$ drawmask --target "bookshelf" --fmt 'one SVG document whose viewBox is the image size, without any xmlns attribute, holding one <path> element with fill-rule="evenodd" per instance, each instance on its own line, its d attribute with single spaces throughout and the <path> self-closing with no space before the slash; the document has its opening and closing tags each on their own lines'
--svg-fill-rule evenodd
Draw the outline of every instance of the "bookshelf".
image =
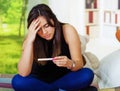
<svg viewBox="0 0 120 91">
<path fill-rule="evenodd" d="M 97 33 L 95 32 L 99 30 L 99 17 L 98 19 L 99 15 L 99 0 L 85 0 L 85 26 L 86 34 L 91 36 L 96 35 L 98 34 L 94 34 L 92 33 Z"/>
<path fill-rule="evenodd" d="M 115 26 L 117 27 L 120 26 L 120 10 L 105 10 L 103 11 L 104 13 L 104 25 Z"/>
<path fill-rule="evenodd" d="M 109 7 L 107 7 L 105 3 L 108 3 L 106 2 L 108 1 L 104 2 L 103 6 L 105 6 L 105 8 L 103 10 L 103 26 L 104 28 L 102 32 L 104 32 L 102 34 L 104 35 L 106 31 L 108 36 L 108 32 L 110 36 L 109 37 L 110 39 L 113 35 L 114 38 L 116 36 L 114 36 L 117 30 L 120 29 L 120 0 L 111 0 L 113 1 L 109 2 Z M 113 33 L 110 32 L 111 30 L 112 32 Z"/>
<path fill-rule="evenodd" d="M 85 12 L 86 16 L 86 25 L 89 26 L 97 25 L 98 23 L 98 18 L 97 20 L 98 16 L 99 9 L 86 9 L 86 14 Z"/>
</svg>

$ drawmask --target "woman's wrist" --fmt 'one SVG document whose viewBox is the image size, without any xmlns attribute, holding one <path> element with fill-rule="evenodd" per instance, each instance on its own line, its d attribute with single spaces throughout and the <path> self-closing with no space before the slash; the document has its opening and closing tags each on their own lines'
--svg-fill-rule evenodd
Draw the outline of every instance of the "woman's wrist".
<svg viewBox="0 0 120 91">
<path fill-rule="evenodd" d="M 72 64 L 67 67 L 69 69 L 73 69 L 76 65 L 74 60 L 70 60 Z"/>
</svg>

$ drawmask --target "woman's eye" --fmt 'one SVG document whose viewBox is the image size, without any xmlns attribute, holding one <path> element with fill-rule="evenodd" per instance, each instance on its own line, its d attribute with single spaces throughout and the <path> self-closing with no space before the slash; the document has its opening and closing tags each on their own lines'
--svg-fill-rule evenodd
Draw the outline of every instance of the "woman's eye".
<svg viewBox="0 0 120 91">
<path fill-rule="evenodd" d="M 46 23 L 45 28 L 48 28 L 49 26 L 49 24 L 47 24 Z"/>
</svg>

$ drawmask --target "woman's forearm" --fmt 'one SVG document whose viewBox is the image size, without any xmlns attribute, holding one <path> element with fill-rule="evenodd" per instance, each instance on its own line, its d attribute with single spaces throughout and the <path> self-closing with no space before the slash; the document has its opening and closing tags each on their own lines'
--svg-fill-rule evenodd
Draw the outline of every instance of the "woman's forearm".
<svg viewBox="0 0 120 91">
<path fill-rule="evenodd" d="M 24 51 L 23 49 L 22 55 L 18 64 L 18 73 L 23 76 L 26 76 L 30 74 L 32 68 L 33 60 L 33 45 L 31 44 L 32 45 L 28 44 L 25 44 Z"/>
</svg>

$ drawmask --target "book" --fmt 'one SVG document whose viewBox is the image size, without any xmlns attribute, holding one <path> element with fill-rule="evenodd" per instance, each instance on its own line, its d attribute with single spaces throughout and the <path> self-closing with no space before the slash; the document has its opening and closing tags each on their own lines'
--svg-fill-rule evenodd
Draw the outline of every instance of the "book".
<svg viewBox="0 0 120 91">
<path fill-rule="evenodd" d="M 120 9 L 120 0 L 118 0 L 118 9 Z"/>
<path fill-rule="evenodd" d="M 93 1 L 95 0 L 87 0 L 85 1 L 86 5 L 86 9 L 90 9 L 93 8 Z"/>
</svg>

